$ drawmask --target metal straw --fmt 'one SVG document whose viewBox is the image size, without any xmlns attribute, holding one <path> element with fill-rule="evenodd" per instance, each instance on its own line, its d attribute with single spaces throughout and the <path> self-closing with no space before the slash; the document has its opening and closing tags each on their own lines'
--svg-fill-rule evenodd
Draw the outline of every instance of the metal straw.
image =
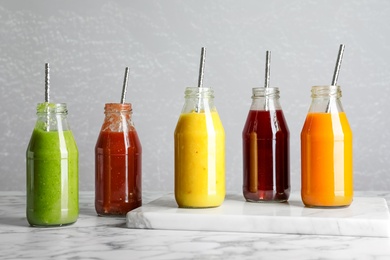
<svg viewBox="0 0 390 260">
<path fill-rule="evenodd" d="M 343 45 L 345 44 L 341 44 L 339 48 L 339 50 L 336 63 L 334 72 L 333 77 L 331 84 L 332 86 L 336 86 L 340 70 L 342 60 L 345 46 Z M 330 100 L 329 100 L 326 107 L 326 111 L 327 113 L 330 112 Z"/>
<path fill-rule="evenodd" d="M 332 81 L 331 85 L 336 87 L 339 74 L 340 69 L 343 56 L 345 46 L 343 45 L 345 44 L 341 44 L 339 48 L 338 56 L 337 59 L 334 72 Z"/>
<path fill-rule="evenodd" d="M 268 111 L 269 109 L 269 102 L 267 92 L 268 87 L 269 89 L 270 77 L 270 69 L 271 57 L 271 53 L 270 51 L 266 51 L 266 55 L 265 72 L 265 80 L 264 84 L 265 90 L 265 99 L 264 110 Z"/>
<path fill-rule="evenodd" d="M 123 85 L 122 91 L 121 102 L 123 105 L 125 102 L 126 94 L 128 82 L 129 68 L 130 67 L 126 67 L 125 70 L 124 80 Z"/>
<path fill-rule="evenodd" d="M 49 111 L 50 93 L 50 68 L 49 63 L 45 63 L 45 102 L 47 106 L 46 111 L 47 115 L 46 116 L 46 131 L 49 132 L 50 130 L 50 118 Z"/>
<path fill-rule="evenodd" d="M 49 63 L 45 63 L 45 102 L 48 103 L 50 102 L 50 70 Z"/>
<path fill-rule="evenodd" d="M 270 69 L 271 57 L 271 53 L 270 51 L 266 51 L 266 55 L 265 72 L 265 82 L 264 87 L 267 88 L 269 87 L 270 77 Z"/>
<path fill-rule="evenodd" d="M 204 69 L 205 65 L 206 48 L 204 47 L 202 47 L 201 52 L 200 64 L 199 73 L 198 84 L 198 88 L 202 88 L 203 86 Z"/>
<path fill-rule="evenodd" d="M 203 47 L 201 49 L 200 66 L 199 71 L 198 84 L 198 88 L 202 88 L 203 86 L 204 69 L 205 67 L 206 49 L 207 48 Z M 201 99 L 199 96 L 198 100 L 198 103 L 195 110 L 198 114 L 200 111 L 201 103 Z"/>
</svg>

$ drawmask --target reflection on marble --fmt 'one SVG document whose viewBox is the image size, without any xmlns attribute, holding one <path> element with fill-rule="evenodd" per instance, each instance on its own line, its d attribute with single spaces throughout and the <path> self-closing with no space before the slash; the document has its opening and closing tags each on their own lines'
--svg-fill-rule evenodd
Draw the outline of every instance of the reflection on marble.
<svg viewBox="0 0 390 260">
<path fill-rule="evenodd" d="M 296 234 L 330 235 L 390 237 L 390 215 L 385 199 L 373 197 L 355 197 L 350 207 L 326 209 L 320 208 L 308 208 L 304 206 L 297 194 L 292 195 L 288 203 L 253 203 L 245 202 L 242 195 L 228 195 L 222 205 L 216 208 L 196 209 L 185 209 L 177 207 L 173 194 L 169 194 L 128 213 L 127 218 L 127 227 L 134 228 L 180 230 L 226 231 L 237 232 L 250 232 Z"/>
<path fill-rule="evenodd" d="M 270 234 L 260 233 L 160 230 L 130 229 L 126 227 L 126 218 L 108 218 L 96 216 L 93 204 L 93 193 L 80 193 L 80 219 L 74 224 L 69 226 L 56 228 L 35 228 L 29 227 L 25 217 L 25 196 L 21 193 L 0 192 L 0 259 L 154 259 L 299 259 L 390 259 L 390 238 L 306 235 Z M 147 194 L 143 195 L 145 203 L 161 196 L 162 194 Z M 362 195 L 376 196 L 380 195 L 390 199 L 390 193 L 372 193 Z"/>
</svg>

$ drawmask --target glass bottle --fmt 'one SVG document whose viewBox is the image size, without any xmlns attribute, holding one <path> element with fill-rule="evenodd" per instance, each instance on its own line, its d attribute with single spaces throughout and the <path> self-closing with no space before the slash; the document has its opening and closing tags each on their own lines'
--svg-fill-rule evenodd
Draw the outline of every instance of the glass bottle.
<svg viewBox="0 0 390 260">
<path fill-rule="evenodd" d="M 95 148 L 95 208 L 98 215 L 124 215 L 128 212 L 142 205 L 142 188 L 141 184 L 142 178 L 142 147 L 132 120 L 132 105 L 129 103 L 107 103 L 105 106 L 105 117 Z"/>
<path fill-rule="evenodd" d="M 175 198 L 179 207 L 190 208 L 203 208 L 220 206 L 224 200 L 225 194 L 225 134 L 223 126 L 216 108 L 214 104 L 214 91 L 210 88 L 187 87 L 185 91 L 185 102 L 174 133 L 175 159 Z"/>
<path fill-rule="evenodd" d="M 347 206 L 351 204 L 353 197 L 353 169 L 352 146 L 352 132 L 340 100 L 341 96 L 341 90 L 339 86 L 314 86 L 311 91 L 312 102 L 301 133 L 301 195 L 304 204 L 309 207 L 330 207 Z"/>
<path fill-rule="evenodd" d="M 289 131 L 279 100 L 279 89 L 275 87 L 271 88 L 258 87 L 252 89 L 252 102 L 242 134 L 243 144 L 243 194 L 246 200 L 252 202 L 283 202 L 288 200 L 290 192 L 290 173 L 289 150 Z"/>
<path fill-rule="evenodd" d="M 78 190 L 78 149 L 67 120 L 68 109 L 65 103 L 56 104 L 54 103 L 40 103 L 37 107 L 37 120 L 26 153 L 26 169 L 27 181 L 26 185 L 27 197 L 27 204 L 26 211 L 28 223 L 33 226 L 59 226 L 73 223 L 77 220 L 79 211 Z"/>
</svg>

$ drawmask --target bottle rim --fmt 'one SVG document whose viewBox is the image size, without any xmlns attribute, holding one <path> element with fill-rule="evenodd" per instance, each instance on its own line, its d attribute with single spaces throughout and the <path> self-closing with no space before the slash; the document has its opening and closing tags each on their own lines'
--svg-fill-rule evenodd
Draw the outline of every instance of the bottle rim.
<svg viewBox="0 0 390 260">
<path fill-rule="evenodd" d="M 338 98 L 342 96 L 342 94 L 341 87 L 338 85 L 321 85 L 319 86 L 312 86 L 311 91 L 312 94 L 311 95 L 312 98 L 321 97 L 336 97 Z"/>
<path fill-rule="evenodd" d="M 63 114 L 67 114 L 68 112 L 66 103 L 56 103 L 45 102 L 41 103 L 38 103 L 36 108 L 37 110 L 37 114 L 45 114 L 52 113 Z"/>
<path fill-rule="evenodd" d="M 209 98 L 214 98 L 214 91 L 212 88 L 204 87 L 198 88 L 200 87 L 186 87 L 185 92 L 184 91 L 186 99 L 187 98 L 192 97 L 200 98 L 200 97 L 204 98 L 211 97 Z"/>
<path fill-rule="evenodd" d="M 280 92 L 278 87 L 255 87 L 253 88 L 252 89 L 252 98 L 265 97 L 275 97 L 279 98 L 279 94 Z"/>
<path fill-rule="evenodd" d="M 105 113 L 113 113 L 128 112 L 132 112 L 132 104 L 130 103 L 106 103 L 104 107 Z"/>
</svg>

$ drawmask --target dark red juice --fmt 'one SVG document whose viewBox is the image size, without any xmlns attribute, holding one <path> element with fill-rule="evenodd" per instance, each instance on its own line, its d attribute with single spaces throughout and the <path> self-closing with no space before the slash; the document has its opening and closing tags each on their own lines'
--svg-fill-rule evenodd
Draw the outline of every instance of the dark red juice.
<svg viewBox="0 0 390 260">
<path fill-rule="evenodd" d="M 249 201 L 284 201 L 288 200 L 290 191 L 289 164 L 289 131 L 282 110 L 274 110 L 270 111 L 258 110 L 250 110 L 247 119 L 243 132 L 243 189 L 244 197 Z"/>
<path fill-rule="evenodd" d="M 133 129 L 128 132 L 121 132 L 101 131 L 95 149 L 95 175 L 95 206 L 96 210 L 99 215 L 124 215 L 131 210 L 142 205 L 141 174 L 141 147 L 136 130 Z"/>
</svg>

